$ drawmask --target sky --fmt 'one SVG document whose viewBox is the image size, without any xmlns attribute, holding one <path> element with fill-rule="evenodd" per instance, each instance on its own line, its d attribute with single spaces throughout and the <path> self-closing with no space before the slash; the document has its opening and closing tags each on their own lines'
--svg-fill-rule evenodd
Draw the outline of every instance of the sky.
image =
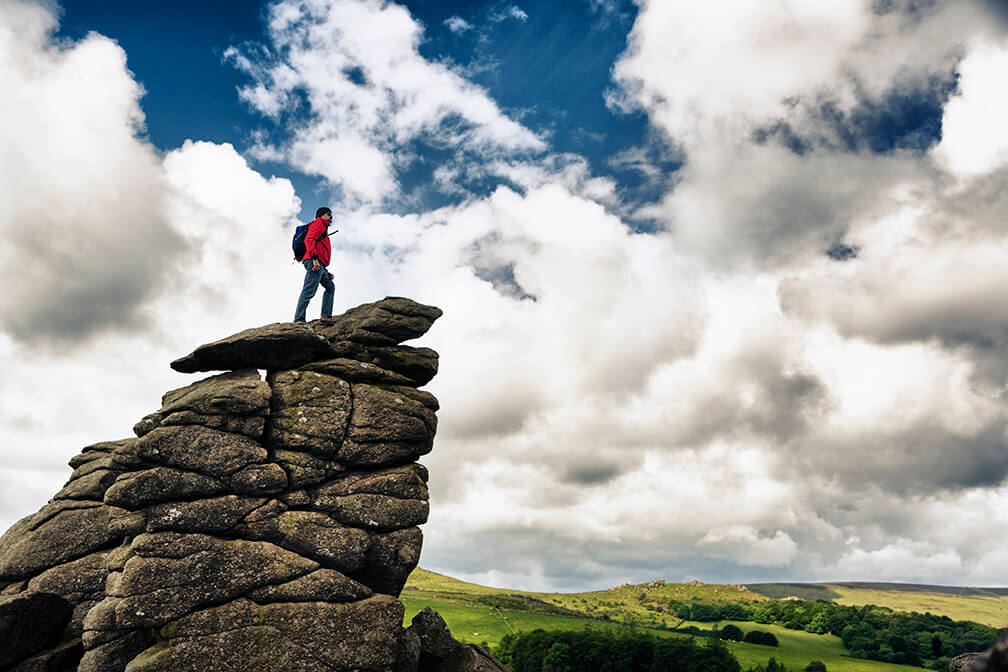
<svg viewBox="0 0 1008 672">
<path fill-rule="evenodd" d="M 442 402 L 435 451 L 423 459 L 431 471 L 431 509 L 420 566 L 479 583 L 531 590 L 591 590 L 650 580 L 724 582 L 865 580 L 1003 586 L 1008 550 L 1001 533 L 1008 521 L 1008 316 L 1008 4 L 1003 0 L 724 0 L 423 1 L 286 0 L 252 3 L 0 0 L 0 421 L 0 528 L 38 510 L 70 475 L 65 461 L 91 443 L 125 437 L 166 391 L 193 382 L 167 365 L 198 345 L 259 324 L 290 320 L 304 273 L 289 257 L 291 229 L 327 204 L 337 220 L 333 256 L 337 311 L 394 294 L 441 307 L 445 314 L 419 342 L 440 352 L 440 374 L 427 386 Z"/>
</svg>

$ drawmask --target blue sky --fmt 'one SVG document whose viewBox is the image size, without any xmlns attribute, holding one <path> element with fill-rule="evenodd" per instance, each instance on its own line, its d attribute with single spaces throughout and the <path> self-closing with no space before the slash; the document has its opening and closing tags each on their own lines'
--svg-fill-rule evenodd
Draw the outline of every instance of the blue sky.
<svg viewBox="0 0 1008 672">
<path fill-rule="evenodd" d="M 302 278 L 288 251 L 291 228 L 324 203 L 333 207 L 339 227 L 331 263 L 340 310 L 387 295 L 406 295 L 446 311 L 423 342 L 441 352 L 440 374 L 429 386 L 442 405 L 431 469 L 432 516 L 426 527 L 422 566 L 484 583 L 534 589 L 594 589 L 630 581 L 884 580 L 973 585 L 1002 584 L 1006 549 L 991 531 L 1008 524 L 1008 313 L 1002 291 L 1008 280 L 1008 137 L 1003 120 L 1008 114 L 1008 10 L 1002 0 L 866 0 L 706 3 L 699 0 L 401 3 L 384 0 L 273 0 L 261 3 L 12 2 L 0 5 L 0 280 L 10 290 L 0 297 L 0 527 L 36 510 L 66 480 L 66 460 L 88 443 L 122 437 L 169 390 L 192 382 L 166 365 L 195 346 L 255 325 L 290 320 Z"/>
<path fill-rule="evenodd" d="M 626 37 L 638 10 L 634 2 L 595 4 L 584 1 L 567 3 L 526 3 L 523 9 L 511 3 L 427 2 L 402 3 L 425 30 L 419 53 L 429 60 L 454 64 L 467 69 L 470 80 L 487 91 L 502 109 L 547 139 L 553 152 L 577 154 L 587 159 L 594 174 L 613 178 L 630 201 L 642 202 L 660 197 L 662 187 L 647 181 L 639 169 L 612 160 L 624 150 L 645 146 L 652 131 L 642 110 L 615 110 L 606 105 L 604 92 L 612 86 L 610 68 L 626 46 Z M 255 131 L 281 136 L 285 126 L 263 118 L 239 99 L 235 92 L 249 80 L 223 56 L 230 47 L 254 49 L 268 41 L 266 7 L 252 3 L 220 3 L 208 9 L 206 3 L 182 2 L 170 5 L 103 2 L 65 2 L 58 35 L 75 41 L 94 31 L 118 41 L 128 56 L 127 65 L 145 89 L 146 136 L 162 151 L 178 146 L 186 139 L 228 142 L 241 149 L 248 146 Z M 422 192 L 421 206 L 432 207 L 460 200 L 428 188 L 432 171 L 446 152 L 425 145 L 420 138 L 415 149 L 422 159 L 402 171 L 403 190 Z M 259 161 L 256 168 L 290 178 L 305 201 L 300 217 L 309 219 L 318 203 L 340 197 L 330 185 L 299 172 L 296 166 Z M 650 157 L 665 175 L 679 167 L 674 155 Z M 487 194 L 502 181 L 496 178 L 473 185 L 477 192 Z"/>
</svg>

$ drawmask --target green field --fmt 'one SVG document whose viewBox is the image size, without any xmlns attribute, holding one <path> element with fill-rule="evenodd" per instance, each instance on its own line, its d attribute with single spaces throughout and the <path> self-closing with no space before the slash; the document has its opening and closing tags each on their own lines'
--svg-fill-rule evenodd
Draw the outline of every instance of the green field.
<svg viewBox="0 0 1008 672">
<path fill-rule="evenodd" d="M 789 671 L 801 672 L 811 660 L 822 660 L 830 672 L 892 672 L 922 669 L 920 668 L 852 658 L 844 654 L 845 650 L 838 637 L 830 635 L 818 635 L 801 631 L 787 629 L 779 626 L 755 624 L 751 622 L 726 621 L 717 624 L 720 628 L 731 622 L 744 631 L 759 630 L 773 633 L 780 643 L 778 648 L 745 643 L 725 642 L 744 669 L 760 664 L 765 664 L 770 655 L 785 664 Z M 697 627 L 710 629 L 711 624 L 694 623 Z"/>
<path fill-rule="evenodd" d="M 753 584 L 749 588 L 764 595 L 781 598 L 791 595 L 810 600 L 825 599 L 844 605 L 857 605 L 872 604 L 902 611 L 926 613 L 947 616 L 955 620 L 969 620 L 999 628 L 1008 627 L 1008 588 L 968 588 L 906 584 L 848 583 L 831 584 Z"/>
<path fill-rule="evenodd" d="M 586 619 L 466 606 L 450 600 L 404 594 L 402 600 L 406 607 L 405 623 L 409 623 L 415 614 L 425 607 L 431 607 L 444 618 L 455 638 L 466 643 L 485 643 L 494 648 L 508 632 L 530 631 L 539 628 L 547 630 L 618 630 L 623 626 Z M 745 643 L 725 642 L 744 669 L 766 662 L 772 656 L 792 670 L 801 671 L 812 660 L 822 660 L 831 672 L 894 672 L 921 669 L 847 657 L 838 637 L 826 635 L 817 635 L 770 625 L 757 625 L 750 622 L 733 622 L 745 631 L 756 629 L 771 632 L 778 638 L 780 646 L 776 648 Z M 687 636 L 665 631 L 642 628 L 641 631 L 650 632 L 658 636 Z M 713 623 L 687 623 L 709 630 Z M 728 621 L 717 624 L 722 628 Z"/>
<path fill-rule="evenodd" d="M 766 663 L 771 655 L 791 669 L 800 671 L 812 660 L 822 660 L 831 672 L 895 672 L 921 669 L 848 657 L 838 637 L 740 621 L 723 621 L 719 623 L 689 623 L 655 610 L 655 604 L 667 600 L 715 602 L 759 602 L 774 599 L 739 586 L 704 584 L 668 584 L 657 582 L 588 593 L 538 593 L 480 586 L 417 568 L 400 597 L 406 607 L 406 624 L 427 605 L 440 613 L 457 639 L 466 643 L 485 643 L 494 648 L 507 633 L 541 629 L 550 630 L 619 630 L 631 624 L 638 630 L 661 636 L 688 636 L 658 628 L 693 625 L 704 630 L 733 623 L 746 632 L 755 629 L 771 632 L 778 638 L 780 646 L 776 648 L 744 643 L 725 642 L 744 668 Z M 957 606 L 972 605 L 971 614 L 979 613 L 982 600 L 1003 599 L 981 595 L 957 597 L 946 594 L 948 600 L 961 599 Z M 827 590 L 836 591 L 835 600 L 840 601 L 858 593 L 845 593 L 841 586 L 830 585 Z M 911 591 L 896 591 L 904 594 L 891 596 L 891 600 L 911 600 Z M 907 609 L 909 602 L 893 608 L 944 613 L 941 609 Z M 882 600 L 871 600 L 876 604 L 883 604 Z M 931 596 L 926 591 L 917 596 Z M 877 589 L 860 588 L 863 592 Z"/>
</svg>

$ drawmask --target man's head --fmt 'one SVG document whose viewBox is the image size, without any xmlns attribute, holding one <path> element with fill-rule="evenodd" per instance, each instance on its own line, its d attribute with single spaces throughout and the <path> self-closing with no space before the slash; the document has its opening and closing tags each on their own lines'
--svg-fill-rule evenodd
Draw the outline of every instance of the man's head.
<svg viewBox="0 0 1008 672">
<path fill-rule="evenodd" d="M 327 222 L 331 222 L 332 218 L 332 213 L 330 208 L 326 207 L 319 207 L 316 212 L 316 219 L 320 218 Z"/>
</svg>

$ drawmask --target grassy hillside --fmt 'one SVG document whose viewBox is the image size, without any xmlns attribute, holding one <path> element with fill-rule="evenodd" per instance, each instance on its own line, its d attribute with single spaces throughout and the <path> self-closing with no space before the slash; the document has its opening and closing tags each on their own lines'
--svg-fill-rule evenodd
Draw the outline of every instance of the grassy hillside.
<svg viewBox="0 0 1008 672">
<path fill-rule="evenodd" d="M 669 584 L 659 581 L 636 585 L 626 585 L 606 590 L 582 593 L 544 593 L 492 588 L 470 583 L 418 568 L 410 577 L 402 597 L 404 601 L 440 600 L 461 606 L 494 608 L 506 611 L 529 612 L 578 618 L 606 623 L 632 623 L 641 627 L 663 628 L 676 626 L 681 620 L 661 609 L 671 600 L 682 602 L 698 601 L 709 604 L 753 603 L 772 599 L 739 586 L 693 582 L 684 584 Z"/>
<path fill-rule="evenodd" d="M 773 599 L 739 586 L 692 583 L 688 584 L 668 584 L 656 582 L 585 593 L 536 593 L 481 586 L 417 568 L 400 597 L 406 606 L 406 624 L 423 608 L 429 605 L 442 615 L 456 638 L 467 643 L 485 643 L 495 647 L 506 634 L 540 628 L 550 630 L 619 630 L 631 622 L 637 628 L 663 637 L 686 636 L 659 628 L 692 625 L 706 631 L 716 624 L 684 622 L 661 611 L 661 605 L 671 599 L 683 602 L 723 603 L 768 601 Z M 838 637 L 827 635 L 818 635 L 777 626 L 738 621 L 721 621 L 719 627 L 732 622 L 746 632 L 755 629 L 772 632 L 781 643 L 777 648 L 743 643 L 727 642 L 729 648 L 744 668 L 766 663 L 771 655 L 792 670 L 801 670 L 812 660 L 823 660 L 831 672 L 895 672 L 921 669 L 848 657 Z"/>
<path fill-rule="evenodd" d="M 793 596 L 808 600 L 824 599 L 844 605 L 856 605 L 873 604 L 903 611 L 929 612 L 933 614 L 947 616 L 955 620 L 969 620 L 999 628 L 1008 627 L 1008 588 L 970 588 L 914 584 L 876 583 L 788 584 L 750 584 L 749 589 L 762 595 L 777 598 Z"/>
<path fill-rule="evenodd" d="M 592 619 L 623 623 L 630 620 L 642 626 L 671 627 L 679 620 L 661 612 L 661 605 L 671 600 L 682 602 L 698 601 L 709 604 L 750 603 L 793 596 L 808 600 L 826 600 L 845 605 L 875 604 L 901 611 L 928 612 L 958 620 L 969 620 L 999 628 L 1008 627 L 1008 588 L 966 588 L 909 584 L 863 583 L 809 584 L 794 583 L 734 585 L 697 583 L 673 584 L 658 581 L 583 593 L 537 593 L 481 586 L 418 568 L 409 578 L 406 591 L 421 591 L 428 597 L 460 600 L 468 604 L 490 604 L 473 602 L 476 596 L 519 596 L 524 600 L 539 600 L 558 609 Z"/>
</svg>

